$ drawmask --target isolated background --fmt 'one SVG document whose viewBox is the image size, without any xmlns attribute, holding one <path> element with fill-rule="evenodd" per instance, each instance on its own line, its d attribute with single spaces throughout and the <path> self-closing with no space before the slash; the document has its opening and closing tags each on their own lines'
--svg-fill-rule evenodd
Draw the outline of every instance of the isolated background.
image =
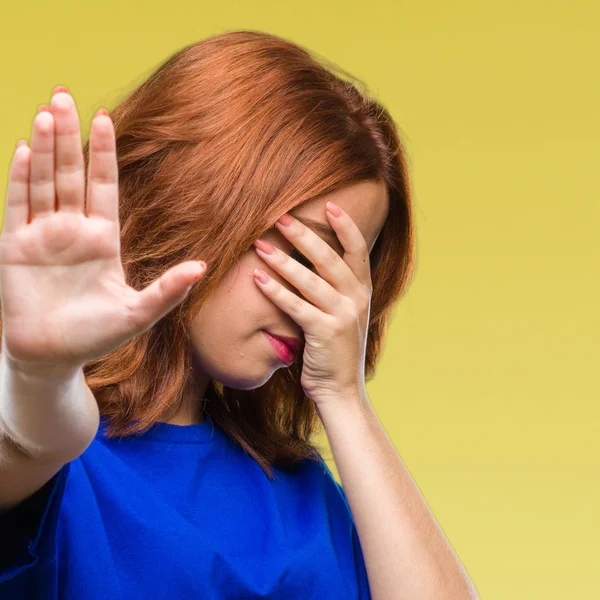
<svg viewBox="0 0 600 600">
<path fill-rule="evenodd" d="M 438 0 L 365 2 L 322 0 L 295 2 L 256 0 L 97 2 L 31 0 L 25 4 L 1 3 L 0 183 L 5 193 L 13 147 L 20 137 L 28 138 L 38 105 L 49 101 L 53 86 L 66 84 L 76 99 L 86 139 L 92 114 L 101 106 L 111 109 L 170 55 L 191 42 L 231 29 L 258 29 L 289 38 L 357 75 L 391 111 L 400 127 L 409 155 L 417 225 L 417 270 L 411 288 L 397 308 L 382 361 L 368 391 L 376 411 L 483 600 L 599 598 L 600 414 L 600 216 L 599 199 L 600 83 L 600 8 L 596 2 Z M 339 479 L 325 437 L 319 437 L 330 466 Z"/>
</svg>

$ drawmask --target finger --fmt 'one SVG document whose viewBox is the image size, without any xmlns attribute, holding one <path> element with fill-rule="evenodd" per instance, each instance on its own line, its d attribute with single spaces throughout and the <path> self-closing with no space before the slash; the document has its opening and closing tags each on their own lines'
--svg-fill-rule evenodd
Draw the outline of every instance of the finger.
<svg viewBox="0 0 600 600">
<path fill-rule="evenodd" d="M 31 143 L 31 156 L 29 190 L 29 200 L 32 220 L 44 214 L 54 212 L 56 195 L 55 190 L 55 177 L 54 166 L 55 142 L 54 137 L 55 124 L 53 116 L 49 111 L 39 111 L 34 119 L 32 128 Z"/>
<path fill-rule="evenodd" d="M 29 215 L 29 187 L 31 155 L 31 150 L 28 146 L 26 140 L 19 140 L 12 159 L 9 174 L 9 179 L 6 196 L 7 200 L 6 205 L 3 224 L 3 231 L 12 232 L 27 224 Z"/>
<path fill-rule="evenodd" d="M 263 293 L 277 306 L 285 313 L 291 317 L 304 331 L 310 331 L 311 323 L 317 323 L 319 319 L 323 316 L 323 312 L 283 286 L 273 278 L 260 269 L 255 269 L 254 274 L 255 281 Z"/>
<path fill-rule="evenodd" d="M 366 287 L 370 289 L 372 285 L 371 278 L 370 259 L 370 255 L 367 243 L 360 229 L 353 219 L 342 209 L 338 205 L 334 205 L 340 212 L 339 217 L 326 210 L 326 214 L 329 221 L 334 229 L 339 240 L 344 248 L 344 253 L 343 260 L 350 268 L 358 280 Z M 340 288 L 341 292 L 351 297 L 353 289 L 354 283 L 346 279 L 342 282 L 344 287 Z"/>
<path fill-rule="evenodd" d="M 79 119 L 74 101 L 70 93 L 59 91 L 53 95 L 50 105 L 55 122 L 56 162 L 55 176 L 56 194 L 58 198 L 58 210 L 76 211 L 84 212 L 85 186 L 84 162 L 80 130 Z"/>
<path fill-rule="evenodd" d="M 118 222 L 118 202 L 119 198 L 118 185 L 118 167 L 116 153 L 116 142 L 113 124 L 106 110 L 100 109 L 93 118 L 90 137 L 86 213 L 88 217 L 96 216 Z"/>
<path fill-rule="evenodd" d="M 348 279 L 353 279 L 350 269 L 343 259 L 334 248 L 301 220 L 287 213 L 283 218 L 290 217 L 289 225 L 285 225 L 278 220 L 275 224 L 280 233 L 290 241 L 297 250 L 313 264 L 319 276 L 335 290 L 340 291 L 348 289 Z"/>
<path fill-rule="evenodd" d="M 255 250 L 267 264 L 281 275 L 311 303 L 326 313 L 333 314 L 339 303 L 339 294 L 327 281 L 289 256 L 278 248 L 272 247 L 272 253 L 266 252 L 258 246 L 265 241 L 260 239 L 255 241 Z"/>
<path fill-rule="evenodd" d="M 160 277 L 138 294 L 138 298 L 132 318 L 140 331 L 145 331 L 184 300 L 188 293 L 190 287 L 200 279 L 200 275 L 204 275 L 206 269 L 201 267 L 198 261 L 189 261 L 170 268 Z"/>
</svg>

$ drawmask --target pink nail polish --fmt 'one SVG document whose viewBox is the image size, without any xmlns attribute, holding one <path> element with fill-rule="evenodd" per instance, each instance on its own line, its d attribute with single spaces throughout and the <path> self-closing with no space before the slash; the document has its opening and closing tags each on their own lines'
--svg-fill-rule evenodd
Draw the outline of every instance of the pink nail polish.
<svg viewBox="0 0 600 600">
<path fill-rule="evenodd" d="M 342 215 L 341 211 L 337 205 L 336 205 L 331 202 L 327 202 L 326 204 L 326 208 L 333 216 L 338 217 Z"/>
<path fill-rule="evenodd" d="M 260 269 L 255 269 L 254 271 L 254 275 L 256 279 L 262 283 L 266 283 L 268 282 L 270 278 L 269 277 L 265 272 Z"/>
<path fill-rule="evenodd" d="M 265 240 L 259 238 L 259 239 L 255 240 L 254 243 L 255 247 L 256 247 L 264 252 L 268 254 L 273 254 L 275 250 L 274 246 Z"/>
<path fill-rule="evenodd" d="M 292 217 L 288 214 L 284 213 L 278 220 L 279 223 L 285 226 L 289 226 L 293 221 Z"/>
</svg>

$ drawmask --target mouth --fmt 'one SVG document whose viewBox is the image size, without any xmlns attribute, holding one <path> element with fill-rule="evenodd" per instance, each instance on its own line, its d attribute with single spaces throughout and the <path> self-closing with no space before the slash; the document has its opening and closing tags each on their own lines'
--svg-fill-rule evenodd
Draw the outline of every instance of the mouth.
<svg viewBox="0 0 600 600">
<path fill-rule="evenodd" d="M 274 350 L 278 358 L 284 363 L 289 365 L 293 363 L 296 357 L 297 352 L 301 345 L 301 341 L 296 338 L 291 338 L 283 336 L 277 336 L 265 330 L 263 330 L 266 336 Z M 294 348 L 291 347 L 293 343 Z"/>
<path fill-rule="evenodd" d="M 284 336 L 275 334 L 269 331 L 264 330 L 267 334 L 285 344 L 293 353 L 297 353 L 297 351 L 301 348 L 302 344 L 302 340 L 298 338 L 294 337 Z"/>
</svg>

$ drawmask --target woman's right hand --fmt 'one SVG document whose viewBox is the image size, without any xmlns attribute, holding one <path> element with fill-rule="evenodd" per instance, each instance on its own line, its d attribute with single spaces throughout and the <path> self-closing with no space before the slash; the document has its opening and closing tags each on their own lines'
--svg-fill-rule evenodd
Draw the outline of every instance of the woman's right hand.
<svg viewBox="0 0 600 600">
<path fill-rule="evenodd" d="M 148 329 L 185 299 L 189 288 L 205 274 L 196 260 L 175 265 L 142 291 L 137 291 L 126 283 L 120 253 L 118 170 L 114 128 L 108 113 L 97 113 L 92 120 L 87 187 L 84 174 L 84 162 L 78 115 L 72 96 L 61 87 L 55 89 L 49 108 L 42 106 L 33 123 L 31 150 L 23 141 L 17 146 L 11 163 L 3 227 L 0 239 L 0 298 L 2 313 L 2 353 L 12 366 L 35 373 L 46 370 L 50 374 L 75 370 L 115 349 Z"/>
</svg>

